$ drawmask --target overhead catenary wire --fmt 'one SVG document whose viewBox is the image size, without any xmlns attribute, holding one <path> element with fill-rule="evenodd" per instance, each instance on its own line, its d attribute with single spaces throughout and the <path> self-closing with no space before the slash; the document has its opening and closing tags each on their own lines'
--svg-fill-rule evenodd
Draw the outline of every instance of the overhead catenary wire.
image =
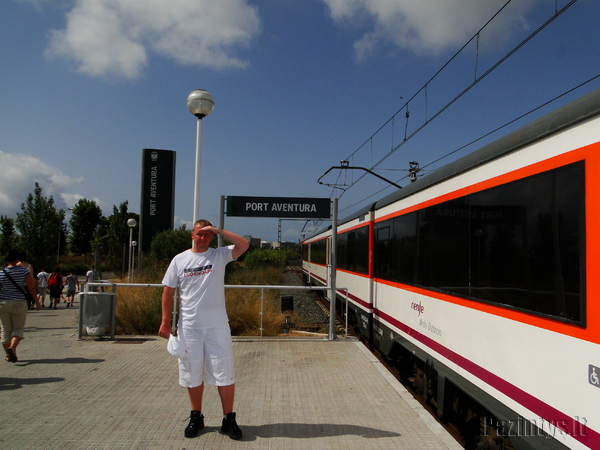
<svg viewBox="0 0 600 450">
<path fill-rule="evenodd" d="M 479 141 L 516 122 L 567 95 L 593 81 L 600 78 L 600 74 L 597 74 L 589 79 L 553 98 L 504 124 L 460 147 L 423 166 L 424 169 L 452 155 L 465 148 L 470 146 Z"/>
<path fill-rule="evenodd" d="M 475 80 L 432 115 L 429 118 L 428 101 L 429 96 L 428 87 L 434 79 L 438 77 L 451 62 L 474 40 L 478 42 L 480 33 L 513 1 L 508 0 L 451 58 L 389 119 L 344 160 L 352 160 L 367 143 L 371 143 L 371 163 L 372 161 L 372 139 L 381 132 L 389 123 L 395 124 L 395 118 L 400 112 L 405 111 L 405 131 L 404 140 L 395 146 L 392 145 L 391 150 L 376 162 L 371 164 L 370 170 L 375 169 L 408 142 L 413 137 L 419 133 L 429 124 L 438 117 L 457 101 L 502 64 L 574 4 L 579 0 L 572 0 L 560 9 L 555 5 L 554 13 L 550 18 L 513 48 L 479 77 L 475 68 Z M 408 123 L 410 115 L 409 105 L 420 93 L 424 93 L 426 101 L 426 114 L 425 121 L 408 135 Z M 339 198 L 340 198 L 362 179 L 367 173 L 359 176 L 346 186 Z M 366 200 L 387 188 L 385 188 L 353 204 L 356 204 Z M 331 195 L 335 195 L 335 189 L 332 189 Z"/>
<path fill-rule="evenodd" d="M 547 101 L 519 116 L 467 143 L 422 166 L 420 170 L 425 171 L 427 167 L 429 167 L 454 154 L 503 129 L 533 113 L 543 108 L 593 81 L 600 78 L 600 74 L 598 74 Z M 344 211 L 353 207 L 380 194 L 390 188 L 387 186 L 370 195 L 340 210 L 340 212 Z M 395 181 L 397 184 L 410 175 L 406 175 Z M 426 170 L 430 172 L 434 170 Z"/>
</svg>

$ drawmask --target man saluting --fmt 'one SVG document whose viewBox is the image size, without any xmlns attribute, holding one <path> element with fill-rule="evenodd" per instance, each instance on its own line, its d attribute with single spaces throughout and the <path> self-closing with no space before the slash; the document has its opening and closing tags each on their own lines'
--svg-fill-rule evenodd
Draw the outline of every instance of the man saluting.
<svg viewBox="0 0 600 450">
<path fill-rule="evenodd" d="M 179 357 L 179 384 L 187 388 L 191 405 L 190 421 L 184 432 L 185 437 L 192 438 L 198 436 L 204 427 L 204 417 L 202 413 L 202 400 L 205 377 L 207 383 L 217 386 L 222 405 L 223 413 L 221 432 L 236 440 L 242 439 L 242 432 L 236 422 L 236 414 L 233 410 L 235 385 L 232 340 L 225 305 L 224 282 L 225 268 L 228 263 L 237 259 L 249 248 L 249 241 L 232 232 L 219 229 L 206 220 L 197 220 L 191 233 L 192 248 L 175 256 L 171 262 L 162 281 L 164 288 L 162 296 L 162 319 L 159 335 L 168 339 L 171 332 L 171 313 L 173 305 L 175 289 L 179 287 L 181 300 L 178 327 L 178 334 L 187 351 L 185 358 Z M 234 245 L 216 248 L 209 247 L 213 237 L 219 233 Z"/>
</svg>

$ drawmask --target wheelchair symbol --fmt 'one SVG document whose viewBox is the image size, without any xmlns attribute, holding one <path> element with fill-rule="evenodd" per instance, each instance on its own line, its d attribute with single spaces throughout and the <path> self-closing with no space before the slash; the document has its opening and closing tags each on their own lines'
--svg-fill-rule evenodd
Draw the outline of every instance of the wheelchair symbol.
<svg viewBox="0 0 600 450">
<path fill-rule="evenodd" d="M 600 387 L 600 381 L 599 376 L 596 371 L 598 369 L 600 372 L 600 369 L 594 366 L 590 365 L 589 366 L 589 383 L 597 387 Z"/>
</svg>

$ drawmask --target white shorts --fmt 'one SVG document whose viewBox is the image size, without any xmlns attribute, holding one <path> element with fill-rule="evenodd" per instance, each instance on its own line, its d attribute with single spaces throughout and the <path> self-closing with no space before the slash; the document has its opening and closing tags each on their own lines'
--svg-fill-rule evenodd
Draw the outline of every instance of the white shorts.
<svg viewBox="0 0 600 450">
<path fill-rule="evenodd" d="M 232 339 L 229 324 L 226 322 L 215 327 L 198 329 L 180 328 L 177 332 L 182 333 L 188 352 L 188 356 L 185 360 L 179 359 L 179 382 L 182 387 L 191 388 L 199 386 L 203 383 L 205 374 L 207 384 L 219 386 L 225 386 L 234 384 L 235 380 Z"/>
</svg>

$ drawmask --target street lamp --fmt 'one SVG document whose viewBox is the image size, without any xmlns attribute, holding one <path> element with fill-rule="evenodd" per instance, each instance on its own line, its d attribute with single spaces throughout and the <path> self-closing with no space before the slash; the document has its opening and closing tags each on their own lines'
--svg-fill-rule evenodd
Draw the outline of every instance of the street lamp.
<svg viewBox="0 0 600 450">
<path fill-rule="evenodd" d="M 132 252 L 132 259 L 131 268 L 132 278 L 135 272 L 135 248 L 137 245 L 137 241 L 132 241 L 132 243 L 131 243 L 133 251 Z M 139 261 L 138 262 L 139 264 Z"/>
<path fill-rule="evenodd" d="M 133 228 L 137 226 L 137 221 L 133 218 L 131 218 L 127 220 L 127 225 L 128 225 L 130 229 L 129 242 L 129 253 L 128 276 L 128 282 L 131 283 L 132 281 L 132 256 Z"/>
<path fill-rule="evenodd" d="M 202 136 L 202 119 L 211 113 L 214 107 L 214 101 L 211 95 L 206 90 L 198 89 L 190 93 L 187 99 L 187 107 L 192 114 L 198 118 L 197 123 L 196 152 L 195 177 L 194 188 L 193 222 L 198 221 L 200 198 L 200 180 Z"/>
</svg>

